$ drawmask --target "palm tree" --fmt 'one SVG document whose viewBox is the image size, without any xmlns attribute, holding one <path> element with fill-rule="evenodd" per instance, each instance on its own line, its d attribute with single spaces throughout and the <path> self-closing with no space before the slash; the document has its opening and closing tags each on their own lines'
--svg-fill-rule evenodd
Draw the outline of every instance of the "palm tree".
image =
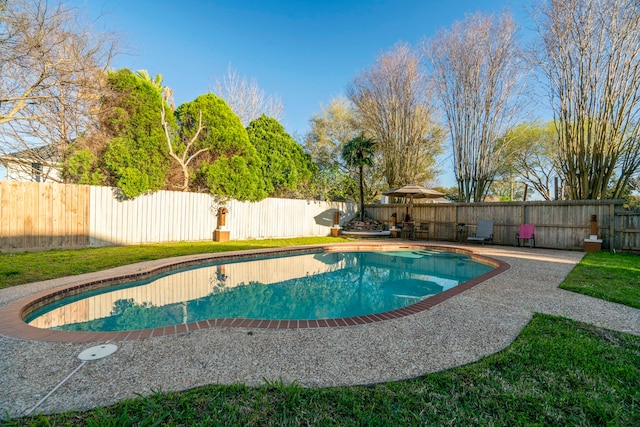
<svg viewBox="0 0 640 427">
<path fill-rule="evenodd" d="M 360 206 L 360 219 L 364 220 L 364 185 L 363 181 L 364 177 L 363 170 L 364 166 L 372 166 L 374 153 L 375 142 L 374 139 L 366 138 L 362 132 L 361 134 L 347 143 L 344 147 L 341 154 L 343 159 L 349 167 L 357 167 L 359 172 Z"/>
</svg>

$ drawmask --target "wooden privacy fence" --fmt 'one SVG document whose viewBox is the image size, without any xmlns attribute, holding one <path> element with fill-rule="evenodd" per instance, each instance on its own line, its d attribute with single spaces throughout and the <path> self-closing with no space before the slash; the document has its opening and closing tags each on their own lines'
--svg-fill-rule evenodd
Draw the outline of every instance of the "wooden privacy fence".
<svg viewBox="0 0 640 427">
<path fill-rule="evenodd" d="M 168 242 L 212 240 L 217 224 L 217 211 L 220 204 L 209 194 L 161 191 L 131 200 L 121 200 L 113 188 L 106 187 L 30 182 L 0 181 L 0 251 L 13 251 Z M 329 236 L 335 209 L 353 216 L 356 205 L 343 203 L 269 198 L 255 203 L 231 200 L 223 204 L 228 208 L 227 227 L 233 240 L 314 236 Z"/>
<path fill-rule="evenodd" d="M 90 228 L 89 211 L 90 188 L 86 186 L 28 182 L 0 181 L 0 251 L 10 251 L 47 248 L 83 247 L 89 245 Z"/>
<path fill-rule="evenodd" d="M 131 200 L 121 200 L 113 188 L 105 187 L 28 182 L 0 181 L 0 252 L 14 251 L 184 241 L 210 241 L 217 224 L 217 210 L 220 204 L 209 194 L 161 191 Z M 589 233 L 591 215 L 597 215 L 598 237 L 603 240 L 602 248 L 626 251 L 640 251 L 640 214 L 623 211 L 621 200 L 575 201 L 452 204 L 417 204 L 412 207 L 413 218 L 429 223 L 428 239 L 452 241 L 465 239 L 479 219 L 494 219 L 494 244 L 512 245 L 520 223 L 533 223 L 536 228 L 536 246 L 563 249 L 582 249 Z M 231 200 L 223 204 L 228 208 L 227 227 L 233 240 L 329 235 L 335 210 L 342 211 L 341 224 L 355 215 L 356 204 L 270 198 L 256 203 Z M 410 207 L 404 204 L 384 205 L 366 205 L 367 214 L 372 218 L 389 223 L 394 212 L 400 221 Z"/>
<path fill-rule="evenodd" d="M 613 249 L 623 251 L 640 252 L 640 212 L 616 211 L 615 214 L 615 239 Z"/>
<path fill-rule="evenodd" d="M 640 221 L 622 223 L 622 218 L 631 219 L 630 215 L 619 213 L 622 208 L 623 200 L 590 200 L 586 201 L 518 202 L 477 203 L 471 204 L 454 203 L 450 204 L 416 204 L 411 207 L 405 204 L 385 205 L 366 205 L 365 210 L 371 218 L 389 223 L 393 213 L 401 221 L 411 208 L 413 219 L 429 223 L 428 239 L 437 240 L 465 240 L 466 236 L 475 232 L 474 227 L 479 219 L 494 219 L 494 244 L 512 245 L 520 224 L 529 223 L 535 225 L 536 247 L 567 249 L 584 249 L 584 240 L 590 236 L 590 220 L 592 215 L 597 215 L 598 231 L 598 238 L 603 240 L 602 249 L 613 249 L 613 243 L 617 241 L 615 249 L 638 250 L 640 246 L 638 229 Z"/>
</svg>

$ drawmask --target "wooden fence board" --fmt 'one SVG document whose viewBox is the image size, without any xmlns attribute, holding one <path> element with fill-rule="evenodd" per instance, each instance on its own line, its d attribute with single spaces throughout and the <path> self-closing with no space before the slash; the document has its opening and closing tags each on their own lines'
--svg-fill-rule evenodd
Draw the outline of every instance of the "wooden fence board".
<svg viewBox="0 0 640 427">
<path fill-rule="evenodd" d="M 211 240 L 217 224 L 217 211 L 220 204 L 215 198 L 207 194 L 162 191 L 123 201 L 112 188 L 44 183 L 23 183 L 0 180 L 0 250 L 7 251 L 179 241 Z M 462 204 L 419 204 L 367 205 L 365 209 L 369 217 L 382 221 L 389 227 L 394 213 L 400 223 L 410 208 L 414 218 L 429 222 L 428 239 L 450 241 L 458 239 L 456 224 L 466 223 L 465 231 L 470 232 L 479 219 L 494 219 L 494 243 L 512 245 L 515 233 L 521 223 L 533 223 L 536 227 L 536 244 L 540 247 L 571 249 L 582 249 L 588 236 L 591 215 L 598 215 L 598 237 L 603 240 L 603 249 L 640 251 L 640 214 L 622 211 L 622 201 L 556 201 Z M 336 209 L 342 212 L 341 223 L 353 217 L 357 208 L 355 204 L 269 198 L 259 202 L 228 201 L 227 229 L 231 232 L 231 239 L 238 240 L 329 235 L 333 214 Z"/>
<path fill-rule="evenodd" d="M 616 239 L 614 247 L 616 250 L 636 252 L 640 252 L 640 212 L 615 212 L 615 223 Z"/>
<path fill-rule="evenodd" d="M 89 224 L 87 219 L 89 198 L 86 186 L 72 186 L 48 183 L 28 182 L 0 181 L 0 251 L 33 250 L 63 247 L 78 247 L 87 245 Z"/>
<path fill-rule="evenodd" d="M 25 239 L 25 227 L 23 213 L 24 215 L 24 194 L 23 187 L 19 186 L 19 183 L 13 183 L 11 190 L 12 194 L 12 209 L 13 211 L 11 224 L 12 228 L 11 236 L 13 241 L 12 246 L 16 248 L 25 247 L 23 248 L 28 248 Z"/>
<path fill-rule="evenodd" d="M 9 220 L 10 220 L 8 212 L 10 208 L 10 203 L 8 199 L 8 191 L 4 185 L 0 185 L 0 250 L 2 250 L 2 244 L 8 236 L 9 230 Z"/>
<path fill-rule="evenodd" d="M 38 198 L 40 202 L 38 209 L 35 214 L 38 218 L 40 233 L 38 245 L 40 247 L 51 247 L 52 237 L 52 222 L 47 219 L 51 217 L 51 202 L 52 204 L 51 190 L 46 186 L 38 186 L 39 191 Z"/>
<path fill-rule="evenodd" d="M 207 194 L 160 191 L 155 193 L 141 196 L 133 200 L 119 200 L 105 195 L 112 189 L 97 187 L 92 187 L 92 204 L 91 211 L 92 233 L 91 245 L 151 243 L 155 242 L 211 240 L 217 224 L 217 212 L 218 204 L 212 196 Z M 326 235 L 330 233 L 330 226 L 320 226 L 314 223 L 314 216 L 327 209 L 336 209 L 347 210 L 346 205 L 341 203 L 336 204 L 302 200 L 266 199 L 260 202 L 243 202 L 231 200 L 226 204 L 230 212 L 228 216 L 227 225 L 233 239 L 257 239 L 283 237 Z"/>
<path fill-rule="evenodd" d="M 34 185 L 29 185 L 22 193 L 23 199 L 23 203 L 22 207 L 23 211 L 23 242 L 24 246 L 29 248 L 36 247 L 38 238 L 37 222 L 34 221 L 34 214 L 36 214 L 37 204 L 36 200 L 37 194 L 35 196 L 32 187 Z"/>
<path fill-rule="evenodd" d="M 494 219 L 494 242 L 498 244 L 513 244 L 515 233 L 521 223 L 533 223 L 536 227 L 536 245 L 540 247 L 570 249 L 583 249 L 585 239 L 589 237 L 590 221 L 592 215 L 597 215 L 598 237 L 603 240 L 603 248 L 609 249 L 613 247 L 612 237 L 620 234 L 620 226 L 614 225 L 611 213 L 620 211 L 623 201 L 617 200 L 604 201 L 569 201 L 535 202 L 485 203 L 467 204 L 417 204 L 413 206 L 413 219 L 433 221 L 430 225 L 429 239 L 438 240 L 455 240 L 456 224 L 466 224 L 465 230 L 467 234 L 475 232 L 473 227 L 479 219 Z M 393 213 L 398 214 L 398 218 L 402 218 L 410 206 L 404 205 L 367 205 L 365 209 L 373 219 L 387 222 Z M 624 244 L 630 246 L 636 244 L 640 247 L 640 240 Z M 630 237 L 625 235 L 624 240 L 630 242 Z"/>
</svg>

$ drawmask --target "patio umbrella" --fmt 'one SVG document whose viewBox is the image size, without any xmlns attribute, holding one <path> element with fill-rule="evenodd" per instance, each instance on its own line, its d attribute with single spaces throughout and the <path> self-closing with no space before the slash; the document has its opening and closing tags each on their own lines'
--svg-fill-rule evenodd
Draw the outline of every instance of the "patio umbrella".
<svg viewBox="0 0 640 427">
<path fill-rule="evenodd" d="M 408 184 L 401 187 L 396 188 L 388 190 L 382 193 L 384 195 L 394 197 L 403 197 L 405 198 L 409 196 L 412 200 L 415 198 L 439 198 L 444 196 L 444 194 L 438 191 L 431 189 L 415 184 Z"/>
<path fill-rule="evenodd" d="M 409 184 L 396 188 L 388 190 L 381 194 L 392 197 L 402 197 L 406 200 L 408 196 L 410 199 L 410 204 L 413 205 L 413 198 L 424 198 L 435 199 L 440 198 L 444 196 L 444 194 L 438 191 L 431 189 L 415 184 Z"/>
</svg>

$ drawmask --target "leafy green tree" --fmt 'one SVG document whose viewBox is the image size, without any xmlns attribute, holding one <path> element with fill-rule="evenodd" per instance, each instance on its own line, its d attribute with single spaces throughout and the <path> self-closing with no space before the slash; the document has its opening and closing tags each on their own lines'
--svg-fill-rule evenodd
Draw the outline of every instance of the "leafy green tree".
<svg viewBox="0 0 640 427">
<path fill-rule="evenodd" d="M 133 198 L 148 192 L 158 191 L 164 186 L 168 168 L 168 159 L 165 155 L 164 146 L 158 146 L 158 139 L 151 136 L 139 136 L 135 138 L 119 137 L 113 138 L 109 144 L 104 158 L 105 164 L 111 175 L 114 185 L 118 187 L 126 197 Z"/>
<path fill-rule="evenodd" d="M 515 180 L 517 179 L 535 190 L 546 200 L 553 200 L 552 188 L 554 179 L 559 176 L 562 181 L 562 173 L 558 161 L 560 155 L 554 121 L 544 123 L 538 122 L 522 123 L 513 127 L 507 131 L 501 143 L 507 146 L 503 150 L 503 161 L 500 175 L 509 183 L 504 185 L 505 193 L 511 195 L 505 200 L 514 200 L 518 196 L 514 194 L 515 188 Z M 495 182 L 491 189 L 495 190 Z"/>
<path fill-rule="evenodd" d="M 112 183 L 119 187 L 126 197 L 135 197 L 149 191 L 156 191 L 164 187 L 169 166 L 169 161 L 161 123 L 160 113 L 163 101 L 159 87 L 151 82 L 127 69 L 123 69 L 109 74 L 108 81 L 115 104 L 106 121 L 106 125 L 114 137 L 109 143 L 104 157 L 105 165 L 111 177 Z"/>
<path fill-rule="evenodd" d="M 311 129 L 304 139 L 305 151 L 309 153 L 319 170 L 313 179 L 313 193 L 322 198 L 332 200 L 357 200 L 358 194 L 358 186 L 344 160 L 340 155 L 345 145 L 363 131 L 356 120 L 356 113 L 350 101 L 345 98 L 337 98 L 310 119 Z M 384 164 L 379 154 L 373 157 L 373 166 L 367 168 L 364 172 L 365 200 L 370 201 L 384 189 L 388 187 L 385 181 Z"/>
<path fill-rule="evenodd" d="M 152 80 L 127 69 L 107 72 L 106 89 L 102 99 L 99 115 L 99 129 L 81 138 L 74 144 L 76 151 L 69 161 L 66 173 L 80 182 L 95 183 L 103 176 L 105 184 L 118 187 L 126 197 L 132 198 L 150 191 L 157 191 L 165 185 L 170 161 L 161 122 L 162 97 L 160 87 Z M 167 120 L 175 126 L 175 118 L 170 114 Z"/>
<path fill-rule="evenodd" d="M 328 168 L 326 167 L 317 171 L 312 180 L 312 186 L 311 193 L 322 200 L 344 201 L 353 200 L 358 191 L 357 186 L 354 180 L 348 173 L 344 172 L 337 167 Z"/>
<path fill-rule="evenodd" d="M 311 129 L 304 139 L 304 147 L 318 166 L 320 170 L 337 168 L 345 172 L 349 171 L 342 158 L 336 154 L 341 153 L 344 146 L 359 134 L 360 130 L 357 125 L 355 118 L 355 112 L 349 101 L 344 98 L 336 98 L 327 106 L 322 108 L 320 113 L 314 115 L 310 120 Z"/>
<path fill-rule="evenodd" d="M 638 174 L 638 175 L 631 179 L 630 182 L 629 186 L 630 190 L 637 192 L 640 192 L 640 174 Z"/>
<path fill-rule="evenodd" d="M 199 162 L 194 165 L 195 185 L 204 185 L 213 194 L 232 197 L 241 200 L 257 201 L 267 197 L 266 184 L 261 173 L 262 163 L 254 146 L 250 143 L 248 135 L 239 118 L 229 107 L 223 99 L 209 93 L 198 97 L 194 101 L 180 105 L 175 112 L 180 126 L 180 133 L 182 140 L 194 140 L 193 149 L 208 149 L 198 158 Z"/>
<path fill-rule="evenodd" d="M 275 119 L 263 115 L 250 123 L 247 129 L 249 139 L 257 151 L 258 155 L 262 161 L 262 175 L 265 181 L 267 193 L 277 196 L 283 196 L 295 191 L 304 182 L 311 178 L 316 169 L 311 160 L 310 155 L 304 153 L 302 147 L 287 133 L 282 125 Z"/>
<path fill-rule="evenodd" d="M 201 166 L 198 173 L 212 194 L 232 197 L 238 200 L 258 201 L 268 196 L 264 186 L 264 182 L 259 174 L 259 169 L 249 163 L 245 157 L 236 155 L 229 158 L 222 156 L 212 163 L 205 162 Z"/>
<path fill-rule="evenodd" d="M 364 219 L 364 203 L 365 199 L 364 194 L 364 166 L 372 166 L 375 153 L 375 143 L 374 139 L 366 138 L 362 132 L 360 135 L 350 141 L 345 145 L 341 154 L 347 165 L 358 169 L 360 197 L 360 216 L 361 220 Z"/>
<path fill-rule="evenodd" d="M 629 185 L 623 193 L 620 198 L 624 199 L 624 208 L 629 210 L 640 211 L 640 176 L 638 176 L 632 179 L 631 178 Z M 609 198 L 614 198 L 610 194 Z M 613 189 L 609 190 L 613 192 Z"/>
<path fill-rule="evenodd" d="M 491 200 L 492 196 L 496 197 L 502 202 L 507 202 L 517 200 L 522 200 L 524 197 L 524 190 L 525 186 L 517 182 L 512 175 L 505 178 L 507 179 L 501 179 L 493 181 L 488 194 L 489 200 Z M 484 201 L 488 201 L 486 197 Z"/>
<path fill-rule="evenodd" d="M 82 149 L 75 152 L 73 156 L 68 160 L 63 171 L 65 178 L 65 180 L 79 184 L 92 185 L 101 185 L 104 181 L 105 177 L 101 170 L 92 166 L 97 164 L 98 160 L 95 155 L 86 149 Z"/>
<path fill-rule="evenodd" d="M 344 201 L 351 198 L 356 199 L 357 185 L 349 173 L 349 169 L 340 155 L 344 146 L 359 133 L 354 115 L 354 111 L 349 101 L 344 98 L 337 98 L 332 100 L 328 106 L 322 106 L 320 113 L 314 114 L 310 120 L 311 130 L 304 136 L 304 151 L 311 155 L 312 160 L 317 167 L 317 172 L 313 179 L 313 190 L 315 195 L 323 199 Z"/>
</svg>

